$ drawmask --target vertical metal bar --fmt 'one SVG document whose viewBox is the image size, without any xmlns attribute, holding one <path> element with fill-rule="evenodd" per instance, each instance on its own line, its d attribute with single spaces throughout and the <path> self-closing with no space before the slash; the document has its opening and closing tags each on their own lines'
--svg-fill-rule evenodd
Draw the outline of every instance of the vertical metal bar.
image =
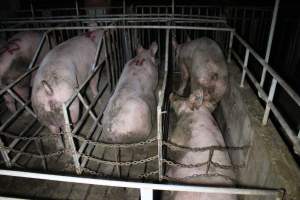
<svg viewBox="0 0 300 200">
<path fill-rule="evenodd" d="M 10 168 L 12 166 L 10 160 L 10 159 L 8 155 L 8 151 L 4 149 L 0 148 L 0 151 L 3 158 L 5 162 L 6 167 Z M 0 137 L 0 145 L 4 147 L 4 143 L 2 141 Z"/>
<path fill-rule="evenodd" d="M 172 15 L 174 18 L 175 10 L 175 0 L 172 0 Z"/>
<path fill-rule="evenodd" d="M 234 31 L 231 31 L 230 33 L 230 37 L 228 53 L 227 61 L 228 63 L 231 62 L 231 54 L 232 50 L 233 40 Z"/>
<path fill-rule="evenodd" d="M 126 2 L 127 1 L 123 0 L 123 13 L 125 16 L 126 12 Z"/>
<path fill-rule="evenodd" d="M 103 43 L 104 41 L 105 58 L 105 66 L 108 79 L 108 83 L 110 91 L 114 90 L 113 89 L 112 78 L 110 70 L 109 60 L 108 55 L 109 57 L 108 53 L 108 49 L 105 34 L 103 38 L 104 39 Z"/>
<path fill-rule="evenodd" d="M 153 200 L 153 189 L 149 188 L 141 188 L 140 191 L 140 199 L 143 200 Z"/>
<path fill-rule="evenodd" d="M 76 15 L 79 16 L 79 13 L 78 2 L 79 1 L 75 0 L 75 3 Z"/>
<path fill-rule="evenodd" d="M 159 105 L 157 108 L 157 130 L 158 130 L 157 134 L 158 152 L 158 163 L 159 177 L 159 181 L 162 181 L 163 179 L 163 160 L 162 143 L 162 138 L 163 140 L 162 131 L 162 102 L 160 107 Z M 158 97 L 161 101 L 162 98 L 162 92 L 160 89 Z"/>
<path fill-rule="evenodd" d="M 244 82 L 246 74 L 246 69 L 248 64 L 249 54 L 249 50 L 247 47 L 245 54 L 245 56 L 243 66 L 242 78 L 241 79 L 240 87 L 244 87 Z"/>
<path fill-rule="evenodd" d="M 275 28 L 276 23 L 277 19 L 278 9 L 280 0 L 275 0 L 275 3 L 273 13 L 271 25 L 269 33 L 269 37 L 268 40 L 266 53 L 265 58 L 265 62 L 268 63 L 269 61 L 270 55 L 272 44 Z M 263 87 L 265 79 L 266 74 L 266 70 L 264 66 L 263 70 L 260 83 L 260 86 Z"/>
<path fill-rule="evenodd" d="M 72 135 L 69 118 L 67 108 L 65 104 L 63 104 L 62 107 L 64 116 L 65 124 L 65 133 L 64 138 L 66 142 L 67 146 L 67 149 L 70 150 L 71 154 L 72 154 L 73 160 L 75 167 L 77 175 L 82 173 L 82 170 L 80 166 L 79 160 L 79 156 L 76 150 L 76 148 Z"/>
<path fill-rule="evenodd" d="M 33 1 L 30 1 L 30 6 L 31 14 L 34 19 L 35 16 L 34 8 L 32 2 Z"/>
<path fill-rule="evenodd" d="M 38 140 L 35 140 L 35 144 L 38 152 L 42 158 L 42 165 L 45 171 L 46 169 L 47 171 L 47 165 L 45 157 L 42 155 L 44 155 L 42 149 L 42 147 L 40 139 L 36 139 Z"/>
<path fill-rule="evenodd" d="M 273 77 L 271 86 L 268 97 L 266 104 L 266 106 L 263 118 L 262 124 L 265 125 L 266 125 L 269 117 L 270 109 L 269 102 L 272 102 L 274 97 L 275 92 L 277 83 L 277 80 L 274 78 Z"/>
<path fill-rule="evenodd" d="M 47 33 L 44 33 L 42 38 L 37 49 L 34 54 L 33 58 L 29 66 L 28 65 L 28 70 L 32 69 L 32 68 L 36 61 L 38 57 L 39 53 L 40 53 L 42 48 L 47 36 Z"/>
</svg>

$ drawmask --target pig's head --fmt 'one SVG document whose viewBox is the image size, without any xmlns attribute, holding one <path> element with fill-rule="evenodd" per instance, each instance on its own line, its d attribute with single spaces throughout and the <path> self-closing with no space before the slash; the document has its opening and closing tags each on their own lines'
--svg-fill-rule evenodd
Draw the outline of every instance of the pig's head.
<svg viewBox="0 0 300 200">
<path fill-rule="evenodd" d="M 169 98 L 171 103 L 172 108 L 175 110 L 175 111 L 177 115 L 193 112 L 193 111 L 198 109 L 202 106 L 203 102 L 203 91 L 202 89 L 198 89 L 194 91 L 193 92 L 188 98 L 181 97 L 173 93 L 172 92 Z"/>
<path fill-rule="evenodd" d="M 67 102 L 74 93 L 75 89 L 72 84 L 68 83 L 66 80 L 57 82 L 53 81 L 49 82 L 45 80 L 42 80 L 37 89 L 36 93 L 32 97 L 32 102 L 34 110 L 38 117 L 38 118 L 43 124 L 51 129 L 51 132 L 56 133 L 60 130 L 64 130 L 65 122 L 63 111 L 62 107 L 63 103 Z M 71 123 L 76 123 L 78 119 L 79 109 L 79 103 L 77 99 L 72 102 L 68 109 L 71 117 Z"/>
<path fill-rule="evenodd" d="M 152 43 L 149 48 L 150 49 L 145 49 L 141 46 L 138 47 L 136 51 L 137 52 L 137 56 L 136 57 L 137 61 L 142 62 L 144 61 L 142 60 L 147 60 L 151 62 L 155 65 L 156 64 L 155 60 L 155 56 L 157 52 L 158 48 L 158 44 L 156 42 L 152 42 Z"/>
</svg>

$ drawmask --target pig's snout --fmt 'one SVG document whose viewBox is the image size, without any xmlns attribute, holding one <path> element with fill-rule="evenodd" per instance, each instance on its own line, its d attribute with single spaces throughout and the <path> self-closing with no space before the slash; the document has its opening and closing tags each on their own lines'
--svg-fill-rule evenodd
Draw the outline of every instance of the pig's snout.
<svg viewBox="0 0 300 200">
<path fill-rule="evenodd" d="M 52 96 L 53 94 L 53 90 L 49 83 L 46 81 L 44 80 L 41 82 L 44 88 L 46 93 L 48 94 L 46 95 Z"/>
</svg>

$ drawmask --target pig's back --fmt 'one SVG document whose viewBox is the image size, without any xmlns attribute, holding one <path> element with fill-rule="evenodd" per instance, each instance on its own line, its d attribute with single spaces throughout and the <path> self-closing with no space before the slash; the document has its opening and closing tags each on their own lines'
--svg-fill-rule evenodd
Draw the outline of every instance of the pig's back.
<svg viewBox="0 0 300 200">
<path fill-rule="evenodd" d="M 192 148 L 201 148 L 215 146 L 220 147 L 224 147 L 225 143 L 222 135 L 214 119 L 209 111 L 204 107 L 200 107 L 197 111 L 181 116 L 174 132 L 171 136 L 171 142 L 184 146 Z M 194 152 L 190 151 L 183 153 L 178 154 L 177 157 L 173 157 L 173 159 L 180 163 L 187 164 L 195 164 L 204 163 L 209 160 L 209 150 L 201 152 Z M 196 168 L 170 168 L 168 171 L 168 176 L 176 178 L 180 178 L 192 176 L 196 174 L 205 174 L 207 169 L 207 164 Z M 213 184 L 218 184 L 231 185 L 232 181 L 231 180 L 221 176 L 214 177 L 202 177 L 192 178 L 186 179 L 186 182 L 192 183 Z M 227 151 L 216 151 L 215 149 L 212 159 L 212 161 L 222 165 L 231 166 L 230 158 Z M 215 173 L 234 178 L 234 174 L 232 169 L 224 170 L 220 168 L 215 168 L 212 164 L 208 173 Z"/>
<path fill-rule="evenodd" d="M 78 75 L 79 83 L 82 83 L 89 72 L 90 72 L 95 54 L 96 54 L 96 47 L 94 43 L 88 38 L 84 36 L 78 36 L 60 44 L 49 52 L 44 59 L 41 64 L 39 71 L 42 74 L 49 73 L 49 71 L 68 71 L 70 70 Z"/>
</svg>

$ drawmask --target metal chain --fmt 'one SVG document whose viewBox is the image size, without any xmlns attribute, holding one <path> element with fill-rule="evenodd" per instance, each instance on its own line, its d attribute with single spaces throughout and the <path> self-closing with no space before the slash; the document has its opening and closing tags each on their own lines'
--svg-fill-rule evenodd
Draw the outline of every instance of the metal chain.
<svg viewBox="0 0 300 200">
<path fill-rule="evenodd" d="M 64 153 L 71 152 L 68 150 L 63 150 L 47 154 L 42 155 L 38 154 L 31 153 L 25 152 L 11 148 L 0 145 L 0 150 L 2 149 L 12 151 L 10 152 L 18 153 L 29 156 L 33 156 L 31 157 L 42 159 L 51 157 L 59 155 Z"/>
<path fill-rule="evenodd" d="M 138 178 L 146 178 L 153 175 L 160 173 L 159 172 L 157 169 L 156 171 L 152 171 L 144 174 L 139 175 Z"/>
<path fill-rule="evenodd" d="M 38 140 L 47 139 L 56 138 L 62 135 L 65 135 L 62 133 L 58 133 L 50 135 L 42 136 L 24 137 L 26 136 L 18 136 L 8 133 L 4 132 L 0 132 L 0 135 L 2 135 L 10 138 L 23 140 L 28 141 Z"/>
<path fill-rule="evenodd" d="M 202 152 L 212 150 L 224 151 L 233 150 L 243 150 L 249 148 L 249 146 L 235 147 L 230 147 L 214 146 L 210 146 L 198 148 L 195 148 L 187 147 L 172 143 L 164 141 L 163 140 L 163 145 L 164 145 L 173 150 L 176 150 L 186 152 Z"/>
<path fill-rule="evenodd" d="M 128 148 L 140 146 L 144 146 L 145 145 L 154 143 L 157 139 L 158 138 L 152 138 L 145 141 L 140 142 L 136 143 L 124 144 L 115 144 L 103 143 L 91 140 L 86 139 L 83 137 L 77 135 L 73 135 L 73 137 L 81 141 L 83 141 L 89 144 L 93 144 L 94 145 L 103 147 L 118 148 Z"/>
<path fill-rule="evenodd" d="M 127 166 L 143 164 L 147 162 L 148 162 L 158 159 L 158 155 L 153 156 L 145 159 L 132 161 L 122 162 L 113 161 L 101 160 L 97 158 L 85 155 L 86 154 L 81 154 L 81 157 L 83 157 L 96 162 L 103 164 L 117 166 Z"/>
<path fill-rule="evenodd" d="M 184 164 L 175 162 L 170 160 L 164 159 L 162 159 L 163 163 L 165 163 L 170 166 L 178 167 L 187 168 L 195 168 L 204 166 L 208 164 L 209 162 L 207 161 L 202 163 L 194 164 Z"/>
<path fill-rule="evenodd" d="M 232 178 L 232 177 L 217 173 L 212 173 L 214 174 L 193 174 L 193 175 L 180 178 L 175 178 L 167 176 L 162 176 L 162 179 L 169 181 L 178 182 L 186 181 L 193 178 L 202 177 L 210 178 L 213 177 L 221 177 L 227 180 L 234 182 L 236 182 L 236 179 Z"/>
<path fill-rule="evenodd" d="M 217 168 L 226 169 L 234 169 L 241 168 L 245 167 L 245 164 L 239 165 L 233 165 L 227 166 L 229 165 L 223 165 L 216 162 L 211 161 L 207 161 L 202 163 L 194 164 L 184 164 L 175 162 L 170 160 L 164 159 L 162 159 L 163 162 L 170 166 L 186 168 L 195 168 L 204 166 L 210 164 Z"/>
</svg>

